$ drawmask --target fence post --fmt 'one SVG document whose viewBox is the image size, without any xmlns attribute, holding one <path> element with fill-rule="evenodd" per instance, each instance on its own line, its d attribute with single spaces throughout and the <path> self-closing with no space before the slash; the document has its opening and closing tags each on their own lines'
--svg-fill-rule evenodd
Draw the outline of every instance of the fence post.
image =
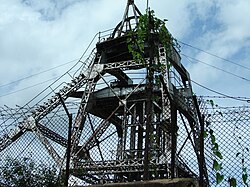
<svg viewBox="0 0 250 187">
<path fill-rule="evenodd" d="M 176 176 L 176 156 L 177 140 L 177 111 L 175 103 L 176 102 L 170 101 L 171 105 L 170 110 L 171 108 L 171 121 L 170 119 L 171 125 L 171 166 L 170 170 L 171 174 L 171 179 L 175 178 Z"/>
<path fill-rule="evenodd" d="M 196 96 L 193 96 L 193 99 L 195 107 L 197 111 L 198 118 L 200 125 L 201 129 L 200 130 L 200 136 L 199 134 L 200 142 L 199 140 L 200 146 L 199 145 L 200 150 L 200 154 L 198 154 L 199 168 L 199 186 L 207 186 L 204 181 L 205 167 L 204 147 L 204 128 L 205 118 L 204 114 L 201 114 L 198 103 L 197 98 Z M 208 181 L 209 180 L 205 181 L 208 182 Z"/>
<path fill-rule="evenodd" d="M 67 148 L 67 155 L 66 166 L 65 177 L 64 186 L 67 187 L 68 185 L 69 174 L 70 174 L 69 170 L 70 164 L 70 159 L 71 143 L 71 137 L 72 121 L 72 114 L 70 114 L 65 104 L 63 99 L 60 94 L 58 94 L 61 102 L 66 113 L 69 119 L 68 137 Z"/>
<path fill-rule="evenodd" d="M 199 184 L 200 186 L 204 186 L 204 163 L 205 165 L 204 158 L 204 118 L 205 118 L 203 114 L 201 117 L 201 125 L 200 140 L 200 166 L 201 164 L 200 173 L 200 177 Z"/>
<path fill-rule="evenodd" d="M 72 121 L 72 114 L 70 114 L 69 117 L 69 122 L 68 137 L 67 149 L 67 153 L 66 168 L 66 172 L 65 176 L 66 174 L 65 181 L 65 186 L 68 186 L 68 181 L 70 172 L 69 171 L 70 163 L 70 159 L 71 143 L 71 137 Z"/>
</svg>

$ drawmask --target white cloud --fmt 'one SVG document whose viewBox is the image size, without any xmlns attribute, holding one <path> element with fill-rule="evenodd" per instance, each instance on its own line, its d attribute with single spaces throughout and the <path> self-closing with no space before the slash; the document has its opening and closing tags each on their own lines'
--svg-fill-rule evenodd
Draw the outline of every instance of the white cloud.
<svg viewBox="0 0 250 187">
<path fill-rule="evenodd" d="M 190 21 L 192 17 L 191 12 L 188 10 L 190 5 L 193 1 L 194 0 L 182 0 L 172 1 L 168 0 L 162 1 L 164 0 L 160 1 L 152 1 L 150 4 L 152 9 L 155 10 L 156 16 L 157 16 L 161 19 L 168 19 L 167 25 L 168 29 L 172 32 L 173 36 L 178 37 L 176 38 L 181 38 L 188 34 L 191 30 L 189 29 L 191 25 Z"/>
<path fill-rule="evenodd" d="M 0 85 L 2 85 L 37 72 L 47 69 L 80 57 L 82 53 L 95 34 L 100 31 L 115 27 L 122 18 L 127 0 L 93 0 L 55 1 L 47 0 L 43 1 L 27 0 L 3 1 L 0 6 L 0 60 L 1 66 Z M 248 21 L 250 4 L 247 0 L 231 1 L 180 0 L 176 1 L 164 0 L 158 1 L 150 1 L 151 8 L 154 9 L 157 16 L 162 19 L 168 19 L 167 25 L 173 36 L 185 42 L 228 59 L 232 58 L 243 65 L 247 65 L 249 59 L 247 56 L 249 44 L 249 33 L 250 25 Z M 212 88 L 217 88 L 222 91 L 226 90 L 225 86 L 228 82 L 238 87 L 238 92 L 229 90 L 229 94 L 246 95 L 243 90 L 239 85 L 246 83 L 234 77 L 207 66 L 200 63 L 192 64 L 183 57 L 183 62 L 190 72 L 191 78 Z M 234 72 L 243 76 L 248 76 L 248 72 L 239 68 L 198 51 L 183 46 L 183 53 L 224 69 L 230 72 Z M 2 95 L 6 94 L 40 82 L 61 74 L 69 67 L 67 66 L 41 75 L 42 77 L 34 77 L 15 84 L 8 87 L 0 87 Z M 22 97 L 17 96 L 25 92 L 19 92 L 9 97 L 15 97 L 15 102 L 20 105 L 28 101 L 31 95 L 36 95 L 41 87 L 30 90 Z M 141 12 L 145 12 L 146 6 L 145 1 L 139 0 L 135 1 Z M 0 103 L 6 103 L 6 97 L 0 97 Z M 204 89 L 197 92 L 205 93 Z M 244 51 L 244 59 L 243 57 L 241 51 Z"/>
<path fill-rule="evenodd" d="M 206 1 L 206 3 L 202 1 L 194 1 L 191 7 L 193 24 L 191 30 L 193 30 L 194 34 L 189 36 L 188 43 L 204 50 L 235 62 L 236 63 L 249 67 L 248 63 L 250 59 L 249 55 L 245 55 L 249 49 L 249 33 L 250 25 L 247 19 L 249 15 L 250 2 L 244 0 L 238 1 Z M 184 59 L 184 62 L 187 66 L 192 78 L 198 82 L 205 85 L 210 88 L 220 91 L 229 95 L 238 96 L 245 96 L 249 97 L 248 90 L 249 81 L 243 80 L 243 78 L 250 79 L 248 70 L 235 65 L 231 63 L 211 56 L 204 53 L 203 52 L 188 48 L 190 50 L 184 50 L 188 55 L 219 68 L 230 73 L 221 71 L 203 64 L 199 62 L 195 63 L 191 63 Z M 202 94 L 212 95 L 215 94 L 206 90 L 195 87 Z M 237 75 L 235 76 L 229 74 L 231 73 Z"/>
<path fill-rule="evenodd" d="M 0 106 L 6 104 L 12 107 L 25 104 L 45 88 L 52 82 L 51 78 L 56 78 L 64 73 L 74 62 L 31 78 L 19 81 L 7 86 L 1 87 L 3 85 L 16 80 L 59 65 L 80 57 L 95 34 L 100 31 L 115 27 L 122 18 L 127 0 L 44 0 L 40 1 L 34 0 L 9 0 L 1 2 L 0 7 L 0 98 Z M 160 0 L 154 1 L 150 0 L 150 6 L 161 19 L 168 19 L 167 26 L 173 35 L 180 40 L 217 55 L 234 61 L 242 65 L 249 66 L 250 56 L 249 42 L 250 32 L 250 23 L 248 19 L 250 15 L 250 2 L 247 0 L 174 0 Z M 190 73 L 192 79 L 212 89 L 234 96 L 245 96 L 250 97 L 250 92 L 249 81 L 244 81 L 239 77 L 245 77 L 250 79 L 248 70 L 189 47 L 183 46 L 182 52 L 194 58 L 240 76 L 238 77 L 234 76 L 198 62 L 190 62 L 183 56 L 183 63 Z M 213 95 L 215 94 L 194 84 L 194 93 L 201 95 Z M 145 11 L 146 0 L 135 0 L 141 12 Z M 10 93 L 35 85 L 44 81 L 44 83 L 4 97 L 1 96 Z M 238 104 L 233 100 L 224 104 Z"/>
</svg>

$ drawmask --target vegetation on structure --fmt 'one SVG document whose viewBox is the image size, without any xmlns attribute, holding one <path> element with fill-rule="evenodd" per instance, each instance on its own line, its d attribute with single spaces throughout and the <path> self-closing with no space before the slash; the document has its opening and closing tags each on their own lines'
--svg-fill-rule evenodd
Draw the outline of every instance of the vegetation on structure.
<svg viewBox="0 0 250 187">
<path fill-rule="evenodd" d="M 0 186 L 9 187 L 57 187 L 61 186 L 58 181 L 58 177 L 56 168 L 54 166 L 50 166 L 42 164 L 43 163 L 38 164 L 34 162 L 35 161 L 30 158 L 23 158 L 19 159 L 7 158 L 4 160 L 4 164 L 0 169 Z"/>
<path fill-rule="evenodd" d="M 147 11 L 147 13 L 139 17 L 139 22 L 137 26 L 134 30 L 130 31 L 128 35 L 128 49 L 129 51 L 132 55 L 134 60 L 144 62 L 145 48 L 148 47 L 149 43 L 149 38 L 153 36 L 154 43 L 155 45 L 159 45 L 159 44 L 163 45 L 167 54 L 167 56 L 170 56 L 174 47 L 179 47 L 177 40 L 173 38 L 173 37 L 167 29 L 165 25 L 165 22 L 155 17 L 154 11 L 152 9 L 151 11 Z M 154 70 L 162 70 L 166 69 L 166 68 L 166 64 L 154 64 Z M 159 56 L 159 52 L 157 47 L 156 47 L 154 56 Z M 168 66 L 167 68 L 171 68 L 170 67 L 170 65 L 167 65 Z"/>
<path fill-rule="evenodd" d="M 154 11 L 150 10 L 145 14 L 140 16 L 138 24 L 136 28 L 128 33 L 128 40 L 127 40 L 129 52 L 132 54 L 134 60 L 140 62 L 145 63 L 145 58 L 146 48 L 149 47 L 149 38 L 153 36 L 154 45 L 158 46 L 160 44 L 164 46 L 166 53 L 167 58 L 171 56 L 173 51 L 173 47 L 180 48 L 177 42 L 169 32 L 165 26 L 165 22 L 155 17 Z M 216 139 L 214 131 L 211 126 L 208 119 L 206 122 L 206 129 L 204 133 L 204 138 L 209 138 L 212 146 L 211 150 L 214 156 L 213 165 L 213 169 L 216 173 L 216 183 L 220 184 L 227 179 L 230 187 L 237 187 L 237 181 L 235 177 L 229 176 L 228 177 L 224 176 L 222 172 L 223 167 L 222 160 L 223 162 L 223 157 L 219 149 L 219 145 Z M 241 145 L 240 141 L 241 137 L 236 137 L 238 143 L 243 150 L 235 155 L 237 157 L 241 157 L 242 171 L 242 180 L 245 185 L 248 186 L 247 182 L 248 178 L 246 163 L 245 158 L 246 153 L 249 153 L 249 149 Z M 169 64 L 157 64 L 153 64 L 153 67 L 148 67 L 153 69 L 153 71 L 163 71 L 170 68 L 172 66 Z M 156 46 L 154 50 L 154 56 L 159 57 L 159 52 Z M 208 100 L 208 102 L 213 108 L 218 105 L 215 105 L 213 100 Z M 223 115 L 220 111 L 219 115 Z"/>
<path fill-rule="evenodd" d="M 224 180 L 225 180 L 226 176 L 222 174 L 221 170 L 223 169 L 222 164 L 223 157 L 220 151 L 219 150 L 219 146 L 216 140 L 216 138 L 214 134 L 214 130 L 213 130 L 209 121 L 209 120 L 206 121 L 206 126 L 207 128 L 205 132 L 204 133 L 204 138 L 208 138 L 209 136 L 212 147 L 212 153 L 214 154 L 215 158 L 213 161 L 213 169 L 216 173 L 216 183 L 219 184 Z M 237 152 L 236 157 L 236 158 L 239 157 L 241 158 L 242 178 L 244 185 L 248 187 L 249 185 L 247 184 L 248 176 L 245 158 L 246 153 L 249 153 L 249 149 L 248 148 L 243 146 L 240 141 L 242 138 L 234 133 L 234 136 L 239 146 L 242 149 L 241 152 Z M 230 187 L 235 187 L 237 186 L 237 182 L 236 178 L 232 176 L 228 176 L 227 178 L 228 184 L 229 182 Z M 212 106 L 213 110 L 216 109 L 214 108 L 219 106 L 213 103 L 215 102 L 212 100 L 207 100 L 207 102 Z M 222 112 L 218 111 L 214 111 L 216 112 L 218 112 L 223 118 L 223 116 Z M 236 125 L 236 129 L 238 128 Z"/>
</svg>

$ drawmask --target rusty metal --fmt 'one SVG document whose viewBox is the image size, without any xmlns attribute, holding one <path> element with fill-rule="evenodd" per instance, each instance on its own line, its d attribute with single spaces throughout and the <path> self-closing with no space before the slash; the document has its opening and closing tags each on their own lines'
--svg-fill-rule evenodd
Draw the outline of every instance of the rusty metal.
<svg viewBox="0 0 250 187">
<path fill-rule="evenodd" d="M 62 97 L 59 92 L 59 98 L 64 109 L 68 117 L 69 124 L 68 131 L 68 139 L 67 143 L 66 160 L 65 177 L 64 186 L 68 186 L 68 182 L 70 173 L 69 168 L 70 170 L 70 160 L 71 144 L 71 138 L 72 122 L 72 114 L 70 114 L 66 106 Z"/>
<path fill-rule="evenodd" d="M 36 135 L 35 144 L 43 143 L 44 148 L 39 151 L 44 154 L 56 164 L 59 169 L 69 171 L 71 175 L 77 177 L 87 184 L 99 184 L 111 182 L 121 182 L 180 177 L 191 177 L 195 178 L 204 177 L 207 183 L 207 174 L 204 170 L 205 162 L 200 164 L 204 168 L 199 170 L 199 158 L 203 157 L 200 139 L 200 133 L 203 129 L 197 102 L 192 96 L 192 88 L 189 74 L 181 63 L 181 58 L 175 47 L 171 46 L 168 52 L 156 37 L 150 37 L 145 50 L 150 52 L 144 54 L 144 60 L 134 60 L 128 49 L 128 32 L 137 25 L 131 25 L 131 20 L 137 24 L 140 13 L 132 0 L 128 2 L 122 22 L 118 24 L 111 34 L 102 38 L 99 32 L 96 47 L 86 60 L 82 59 L 69 71 L 61 78 L 38 95 L 39 101 L 33 100 L 28 104 L 28 113 L 23 109 L 8 118 L 4 117 L 1 123 L 2 129 L 1 133 L 0 150 L 6 156 L 9 150 L 23 141 L 18 141 L 23 137 Z M 72 132 L 66 132 L 71 128 L 65 119 L 65 114 L 62 110 L 62 106 L 68 109 L 73 115 L 73 125 Z M 67 142 L 71 142 L 70 158 L 65 169 L 65 154 L 67 150 Z M 188 146 L 192 147 L 188 151 L 192 156 L 195 166 L 190 165 L 185 154 Z M 153 69 L 153 66 L 160 64 L 167 68 Z M 130 6 L 132 9 L 133 16 L 128 15 Z M 50 98 L 46 101 L 41 103 L 45 98 Z M 24 154 L 22 150 L 16 154 Z M 71 82 L 66 83 L 69 78 Z M 30 105 L 34 102 L 34 107 Z M 182 134 L 177 135 L 178 131 Z"/>
</svg>

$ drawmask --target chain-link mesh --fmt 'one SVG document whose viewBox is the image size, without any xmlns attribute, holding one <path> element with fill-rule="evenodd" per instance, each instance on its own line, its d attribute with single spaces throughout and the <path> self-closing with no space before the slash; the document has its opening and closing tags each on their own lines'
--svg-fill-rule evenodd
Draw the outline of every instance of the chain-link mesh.
<svg viewBox="0 0 250 187">
<path fill-rule="evenodd" d="M 248 176 L 250 169 L 249 139 L 250 127 L 250 108 L 246 106 L 239 107 L 235 108 L 231 107 L 225 108 L 226 107 L 211 106 L 210 104 L 210 108 L 207 108 L 208 113 L 206 115 L 205 121 L 207 129 L 212 129 L 216 138 L 216 142 L 219 146 L 219 150 L 224 158 L 220 159 L 213 154 L 211 154 L 212 160 L 217 159 L 218 163 L 222 163 L 222 169 L 218 172 L 224 175 L 224 179 L 219 186 L 225 186 L 229 185 L 229 179 L 232 178 L 236 179 L 237 183 L 237 186 L 244 186 L 249 185 L 249 180 L 245 180 L 241 175 L 247 174 Z M 216 171 L 212 169 L 211 164 L 208 168 L 210 175 L 209 174 L 211 184 L 216 184 Z"/>
<path fill-rule="evenodd" d="M 105 64 L 100 64 L 101 54 L 97 54 L 94 49 L 84 63 L 81 58 L 76 65 L 22 108 L 13 109 L 5 106 L 0 108 L 0 167 L 2 171 L 8 167 L 8 160 L 24 160 L 31 159 L 38 165 L 42 164 L 48 168 L 56 168 L 56 175 L 61 178 L 66 172 L 66 164 L 68 140 L 69 118 L 66 111 L 73 115 L 73 125 L 69 152 L 71 154 L 69 170 L 70 174 L 69 185 L 88 185 L 115 182 L 141 181 L 147 176 L 151 179 L 160 179 L 178 177 L 191 177 L 199 180 L 203 172 L 204 185 L 215 186 L 218 179 L 218 172 L 225 177 L 219 186 L 226 186 L 229 178 L 234 178 L 239 186 L 244 186 L 244 182 L 247 183 L 246 174 L 250 169 L 248 140 L 250 111 L 248 107 L 226 108 L 215 106 L 213 101 L 204 102 L 201 98 L 196 105 L 196 99 L 192 95 L 191 83 L 182 77 L 186 71 L 180 72 L 181 66 L 176 69 L 181 60 L 177 54 L 172 60 L 178 62 L 176 66 L 171 66 L 169 72 L 156 72 L 152 90 L 152 96 L 150 102 L 147 93 L 146 59 L 144 64 L 131 60 L 115 62 L 109 61 Z M 204 147 L 205 165 L 201 164 L 203 151 L 201 137 L 202 124 L 205 124 L 205 129 L 209 133 L 214 132 L 215 138 L 209 136 L 204 139 L 205 149 Z M 224 159 L 219 159 L 214 152 L 216 142 L 219 146 L 219 150 Z M 167 58 L 163 48 L 159 58 L 166 64 Z M 13 169 L 10 174 L 17 171 L 18 165 L 12 165 Z M 148 115 L 151 115 L 149 129 L 147 125 Z M 222 165 L 222 169 L 215 165 L 215 160 Z M 118 46 L 110 45 L 108 51 Z M 151 101 L 151 111 L 146 110 Z M 0 178 L 0 184 L 5 182 Z M 121 54 L 114 54 L 116 58 Z M 71 83 L 64 83 L 70 79 Z"/>
<path fill-rule="evenodd" d="M 219 146 L 219 150 L 224 158 L 219 160 L 213 153 L 210 137 L 205 138 L 205 157 L 210 187 L 216 185 L 216 173 L 218 172 L 224 176 L 224 179 L 219 186 L 225 186 L 229 184 L 228 179 L 235 178 L 237 182 L 238 186 L 245 186 L 242 175 L 250 170 L 249 165 L 250 165 L 249 146 L 249 141 L 248 137 L 249 131 L 250 112 L 249 107 L 244 107 L 230 108 L 215 106 L 211 106 L 211 103 L 208 103 L 201 108 L 201 112 L 205 115 L 205 129 L 208 130 L 212 129 L 216 138 L 216 142 Z M 117 146 L 120 140 L 115 125 L 91 114 L 88 114 L 82 134 L 80 143 L 83 144 L 90 141 L 89 153 L 92 159 L 88 161 L 84 160 L 84 168 L 77 170 L 72 170 L 71 174 L 83 179 L 85 184 L 96 180 L 100 180 L 100 175 L 102 175 L 102 180 L 109 181 L 113 181 L 111 174 L 116 173 L 117 180 L 119 180 L 119 169 L 116 168 L 121 166 L 120 171 L 126 169 L 124 163 L 127 160 L 123 158 L 123 163 L 119 162 L 118 155 L 119 148 Z M 27 132 L 10 146 L 1 152 L 1 165 L 3 168 L 7 158 L 32 158 L 35 162 L 44 164 L 48 166 L 56 165 L 59 170 L 65 170 L 65 159 L 67 140 L 68 127 L 69 121 L 64 109 L 60 106 L 53 112 L 48 115 L 38 123 L 41 125 L 40 130 L 48 137 L 52 136 L 55 131 L 57 135 L 47 141 L 49 142 L 62 159 L 60 167 L 55 161 L 44 145 L 35 134 L 31 132 Z M 190 172 L 195 177 L 199 178 L 199 161 L 195 149 L 194 138 L 192 134 L 192 130 L 187 119 L 180 113 L 178 113 L 178 122 L 177 149 L 176 154 L 178 158 L 177 163 Z M 130 144 L 125 144 L 126 156 L 128 161 L 132 162 L 128 157 L 135 154 L 143 154 L 136 150 L 131 150 Z M 74 102 L 68 102 L 66 107 L 74 114 L 76 114 L 78 103 Z M 131 141 L 131 133 L 139 130 L 139 127 L 127 126 L 127 141 Z M 222 170 L 216 171 L 213 167 L 213 159 L 222 163 Z M 138 169 L 143 160 L 133 160 L 132 165 Z M 105 131 L 98 136 L 98 139 L 92 135 L 97 135 L 98 129 L 105 126 Z M 1 112 L 2 120 L 7 118 L 6 110 Z M 170 156 L 166 156 L 159 158 L 169 163 Z M 133 141 L 137 142 L 139 137 L 135 136 Z M 2 131 L 7 125 L 2 125 Z M 160 173 L 160 168 L 155 168 L 155 172 L 159 169 Z M 84 172 L 90 174 L 83 176 Z M 131 123 L 133 119 L 128 119 Z M 138 148 L 137 144 L 134 148 Z M 76 163 L 81 165 L 79 162 Z"/>
<path fill-rule="evenodd" d="M 126 100 L 126 105 L 120 105 L 124 98 L 120 97 L 110 100 L 101 100 L 98 105 L 100 108 L 86 114 L 86 117 L 79 142 L 82 147 L 77 147 L 72 156 L 70 171 L 72 175 L 81 178 L 84 182 L 81 184 L 88 184 L 101 183 L 100 180 L 107 182 L 116 182 L 137 179 L 143 175 L 143 158 L 145 146 L 144 142 L 145 132 L 145 99 L 140 89 L 139 92 L 133 96 L 130 100 Z M 248 141 L 250 111 L 248 107 L 230 108 L 224 108 L 212 105 L 211 101 L 206 103 L 201 100 L 200 105 L 200 111 L 205 117 L 205 130 L 213 130 L 220 150 L 224 158 L 220 160 L 213 154 L 211 140 L 209 137 L 205 139 L 205 156 L 208 181 L 211 186 L 216 185 L 216 172 L 224 175 L 224 179 L 220 185 L 224 187 L 227 183 L 228 178 L 235 178 L 240 186 L 245 185 L 241 175 L 245 173 L 249 170 L 249 158 Z M 53 165 L 57 167 L 57 171 L 63 173 L 65 171 L 67 140 L 69 124 L 69 120 L 62 105 L 58 105 L 54 110 L 49 113 L 43 118 L 36 122 L 36 129 L 30 124 L 24 132 L 20 131 L 14 142 L 1 151 L 1 166 L 5 167 L 6 159 L 32 158 L 35 162 L 44 164 L 49 167 Z M 170 178 L 172 145 L 171 138 L 171 127 L 163 124 L 167 122 L 171 116 L 171 108 L 166 98 L 163 115 L 158 114 L 157 109 L 157 103 L 154 104 L 154 114 L 152 126 L 150 162 L 149 166 L 152 178 Z M 199 157 L 199 141 L 197 141 L 197 134 L 194 133 L 194 126 L 183 112 L 177 111 L 177 123 L 178 129 L 177 133 L 176 158 L 176 177 L 180 176 L 188 177 L 192 176 L 198 179 L 200 170 L 199 166 L 200 162 Z M 6 144 L 4 134 L 11 136 L 12 132 L 26 118 L 31 114 L 32 109 L 27 109 L 23 108 L 13 109 L 4 106 L 1 111 L 1 146 Z M 75 119 L 80 103 L 72 99 L 65 103 L 68 111 L 73 114 L 73 119 Z M 214 171 L 213 165 L 215 160 L 223 163 L 221 171 Z M 190 100 L 183 99 L 179 99 L 180 105 L 183 106 Z M 100 91 L 99 98 L 106 94 Z M 126 171 L 126 177 L 131 179 L 124 178 L 124 171 Z M 123 139 L 119 134 L 124 133 Z M 194 109 L 191 113 L 196 113 Z M 108 80 L 113 78 L 106 77 Z M 106 83 L 102 81 L 105 87 Z"/>
</svg>

